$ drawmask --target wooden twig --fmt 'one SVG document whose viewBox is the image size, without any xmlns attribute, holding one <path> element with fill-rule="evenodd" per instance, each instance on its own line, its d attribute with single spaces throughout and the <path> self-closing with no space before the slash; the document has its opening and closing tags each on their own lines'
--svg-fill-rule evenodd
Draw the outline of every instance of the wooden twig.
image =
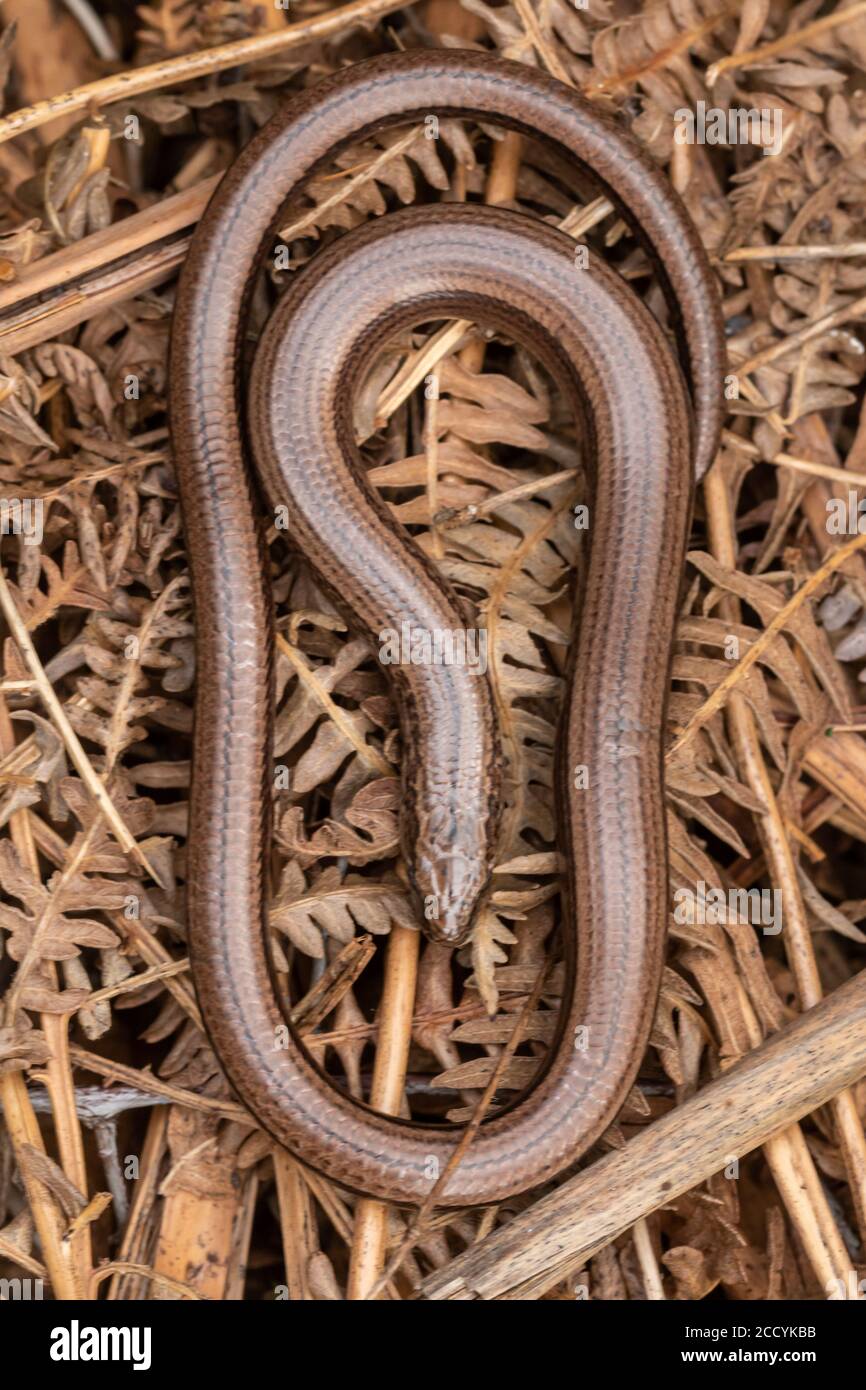
<svg viewBox="0 0 866 1390">
<path fill-rule="evenodd" d="M 722 259 L 723 263 L 769 263 L 805 260 L 832 260 L 866 256 L 866 241 L 851 241 L 834 244 L 785 245 L 740 247 L 728 252 Z"/>
<path fill-rule="evenodd" d="M 664 1301 L 665 1297 L 661 1274 L 646 1218 L 642 1218 L 635 1223 L 632 1233 L 635 1249 L 641 1269 L 647 1301 Z"/>
<path fill-rule="evenodd" d="M 273 32 L 236 41 L 121 72 L 62 93 L 11 113 L 0 120 L 0 143 L 59 118 L 83 110 L 94 110 L 112 103 L 243 65 L 260 62 L 306 44 L 323 41 L 361 25 L 370 25 L 383 16 L 412 4 L 415 0 L 353 0 L 349 4 L 315 15 Z"/>
<path fill-rule="evenodd" d="M 866 295 L 861 297 L 790 334 L 741 362 L 732 364 L 732 370 L 740 379 L 760 368 L 797 351 L 807 343 L 851 321 L 866 318 Z"/>
<path fill-rule="evenodd" d="M 311 1195 L 304 1181 L 300 1166 L 290 1154 L 279 1147 L 274 1147 L 273 1160 L 281 1227 L 288 1298 L 294 1302 L 311 1300 L 308 1278 L 309 1260 L 319 1248 Z"/>
<path fill-rule="evenodd" d="M 147 1071 L 141 1071 L 110 1059 L 100 1057 L 77 1045 L 71 1045 L 69 1051 L 70 1058 L 74 1066 L 97 1074 L 197 1111 L 214 1114 L 254 1128 L 257 1124 L 244 1108 L 230 1101 L 205 1096 L 159 1080 Z"/>
<path fill-rule="evenodd" d="M 818 591 L 830 575 L 843 566 L 850 557 L 866 546 L 866 532 L 853 537 L 828 555 L 821 564 L 798 589 L 767 625 L 738 662 L 714 689 L 670 747 L 667 756 L 670 761 L 726 702 L 730 693 L 740 682 L 749 669 L 755 664 L 804 603 Z"/>
<path fill-rule="evenodd" d="M 515 200 L 523 152 L 524 142 L 522 135 L 514 131 L 506 131 L 503 136 L 494 146 L 484 192 L 484 201 L 486 206 L 508 205 Z M 487 342 L 484 336 L 476 334 L 460 352 L 460 362 L 468 370 L 477 374 L 483 370 L 487 349 Z"/>
<path fill-rule="evenodd" d="M 380 1031 L 369 1103 L 380 1113 L 398 1115 L 402 1104 L 412 1028 L 420 937 L 417 931 L 394 924 L 386 948 L 384 985 L 379 1009 Z M 389 1210 L 387 1204 L 366 1198 L 357 1202 L 353 1236 L 347 1297 L 351 1300 L 363 1300 L 371 1293 L 384 1264 L 387 1244 Z"/>
<path fill-rule="evenodd" d="M 158 1272 L 150 1266 L 119 1260 L 99 1266 L 92 1275 L 87 1297 L 92 1300 L 96 1298 L 98 1286 L 108 1278 L 112 1278 L 118 1274 L 136 1274 L 158 1288 L 164 1289 L 184 1300 L 203 1301 L 211 1301 L 188 1285 Z"/>
<path fill-rule="evenodd" d="M 726 712 L 729 731 L 741 776 L 766 809 L 755 817 L 771 880 L 780 893 L 785 906 L 784 949 L 795 980 L 801 1009 L 809 1009 L 821 1001 L 823 990 L 789 830 L 785 825 L 762 749 L 753 712 L 741 691 L 732 691 Z M 866 1142 L 849 1091 L 834 1097 L 833 1105 L 840 1145 L 861 1235 L 866 1235 Z M 732 569 L 737 561 L 731 494 L 723 468 L 712 468 L 704 484 L 711 546 L 717 561 Z M 795 1201 L 801 1188 L 813 1188 L 813 1210 L 826 1221 L 827 1229 L 821 1241 L 805 1242 L 818 1276 L 826 1283 L 828 1273 L 817 1266 L 825 1254 L 829 1261 L 835 1248 L 836 1264 L 846 1256 L 801 1134 L 795 1136 L 800 1181 L 791 1183 L 789 1197 Z M 778 1153 L 784 1142 L 779 1140 L 768 1157 L 782 1195 L 786 1195 L 778 1174 L 779 1165 L 784 1167 L 787 1155 Z M 719 609 L 726 619 L 740 620 L 740 605 L 732 595 L 724 595 Z"/>
<path fill-rule="evenodd" d="M 114 985 L 97 990 L 90 994 L 80 1007 L 81 1010 L 90 1010 L 98 1004 L 106 1000 L 134 992 L 158 982 L 166 980 L 175 975 L 188 972 L 190 968 L 188 958 L 156 966 L 137 974 L 133 975 Z"/>
<path fill-rule="evenodd" d="M 69 720 L 65 710 L 46 675 L 25 623 L 18 611 L 4 574 L 0 568 L 0 606 L 16 645 L 37 686 L 40 696 L 60 735 L 72 762 L 122 848 L 134 858 L 157 883 L 162 882 L 116 808 L 102 780 L 94 769 Z"/>
<path fill-rule="evenodd" d="M 39 296 L 77 286 L 81 280 L 137 252 L 143 251 L 195 224 L 201 216 L 222 175 L 215 175 L 182 192 L 168 196 L 141 211 L 81 239 L 25 267 L 16 280 L 0 289 L 0 314 L 5 315 L 16 306 Z"/>
<path fill-rule="evenodd" d="M 119 58 L 117 48 L 103 21 L 87 0 L 63 0 L 66 7 L 75 18 L 90 41 L 97 55 L 106 62 L 116 62 Z"/>
<path fill-rule="evenodd" d="M 803 458 L 783 452 L 764 459 L 759 448 L 729 430 L 723 430 L 722 435 L 723 443 L 741 451 L 758 461 L 767 462 L 777 467 L 785 467 L 797 472 L 825 478 L 853 486 L 866 486 L 866 475 L 841 467 L 810 459 Z"/>
<path fill-rule="evenodd" d="M 291 1012 L 291 1021 L 300 1034 L 308 1033 L 317 1028 L 326 1017 L 333 1011 L 340 1000 L 361 974 L 377 951 L 372 936 L 367 932 L 348 942 Z"/>
<path fill-rule="evenodd" d="M 543 32 L 532 0 L 513 0 L 515 10 L 535 50 L 550 73 L 567 85 L 573 85 L 567 69 L 560 60 L 554 43 Z"/>
<path fill-rule="evenodd" d="M 444 357 L 448 355 L 472 328 L 471 320 L 455 320 L 447 323 L 427 340 L 422 347 L 409 354 L 402 366 L 379 396 L 374 424 L 378 428 L 382 428 L 391 416 Z"/>
<path fill-rule="evenodd" d="M 621 1150 L 611 1153 L 423 1281 L 420 1293 L 426 1300 L 535 1298 L 584 1264 L 592 1255 L 642 1217 L 668 1203 L 722 1169 L 731 1156 L 744 1156 L 866 1075 L 866 974 L 865 970 L 685 1102 L 643 1130 Z"/>
<path fill-rule="evenodd" d="M 809 46 L 813 40 L 839 26 L 851 22 L 866 13 L 866 4 L 861 1 L 845 9 L 838 7 L 829 14 L 798 29 L 793 29 L 776 40 L 756 48 L 731 54 L 713 64 L 706 72 L 706 84 L 711 88 L 723 73 L 760 62 L 784 52 Z"/>
<path fill-rule="evenodd" d="M 156 1194 L 160 1160 L 165 1150 L 168 1119 L 168 1110 L 154 1109 L 151 1113 L 140 1161 L 139 1180 L 135 1183 L 129 1215 L 117 1255 L 120 1268 L 136 1268 L 144 1252 L 150 1232 L 147 1217 L 152 1208 Z M 142 1281 L 115 1271 L 108 1290 L 107 1301 L 119 1299 L 134 1284 L 137 1289 L 143 1288 Z"/>
<path fill-rule="evenodd" d="M 89 1231 L 85 1230 L 70 1240 L 65 1237 L 53 1197 L 21 1161 L 21 1146 L 25 1141 L 41 1150 L 43 1142 L 22 1074 L 14 1072 L 4 1077 L 0 1099 L 44 1252 L 55 1298 L 70 1298 L 85 1287 L 93 1263 Z M 74 1084 L 68 1058 L 68 1018 L 45 1013 L 40 1021 L 50 1051 L 43 1074 L 63 1171 L 71 1183 L 83 1192 L 87 1192 L 87 1172 L 82 1135 L 75 1101 Z M 22 808 L 9 818 L 12 841 L 23 865 L 38 879 L 40 868 L 33 827 L 33 817 L 29 808 Z M 14 733 L 6 702 L 0 697 L 0 750 L 5 754 L 14 751 Z M 51 984 L 57 983 L 57 966 L 52 962 L 44 963 Z M 11 1016 L 13 1003 L 6 999 L 7 1016 Z"/>
<path fill-rule="evenodd" d="M 537 478 L 500 493 L 496 493 L 476 504 L 472 504 L 455 511 L 442 510 L 437 519 L 440 530 L 448 530 L 474 520 L 483 515 L 493 513 L 503 506 L 532 497 L 577 477 L 578 469 L 565 469 L 541 478 Z"/>
<path fill-rule="evenodd" d="M 292 223 L 281 229 L 278 234 L 282 240 L 288 243 L 304 234 L 308 228 L 323 225 L 325 220 L 323 215 L 354 198 L 360 188 L 375 180 L 377 175 L 395 159 L 407 152 L 419 139 L 423 139 L 424 126 L 415 126 L 403 135 L 354 176 L 341 183 L 334 193 L 302 214 Z"/>
<path fill-rule="evenodd" d="M 483 1122 L 509 1063 L 524 1037 L 525 1025 L 539 1002 L 548 973 L 547 965 L 542 965 L 538 971 L 533 986 L 505 1044 L 500 1051 L 488 1081 L 478 1100 L 471 1118 L 440 1175 L 412 1218 L 409 1227 L 369 1297 L 375 1297 L 381 1287 L 397 1270 L 405 1257 L 427 1229 L 436 1205 L 447 1188 L 449 1180 L 464 1158 Z"/>
<path fill-rule="evenodd" d="M 391 777 L 395 775 L 395 769 L 376 749 L 367 744 L 343 709 L 334 701 L 319 679 L 314 668 L 309 665 L 302 652 L 281 635 L 277 634 L 277 647 L 288 660 L 299 677 L 302 684 L 310 691 L 365 765 L 380 776 Z"/>
<path fill-rule="evenodd" d="M 59 291 L 42 302 L 38 301 L 10 314 L 0 327 L 0 352 L 11 355 L 20 353 L 83 323 L 113 304 L 123 302 L 167 281 L 184 261 L 190 244 L 190 238 L 182 238 L 135 254 L 73 287 Z"/>
</svg>

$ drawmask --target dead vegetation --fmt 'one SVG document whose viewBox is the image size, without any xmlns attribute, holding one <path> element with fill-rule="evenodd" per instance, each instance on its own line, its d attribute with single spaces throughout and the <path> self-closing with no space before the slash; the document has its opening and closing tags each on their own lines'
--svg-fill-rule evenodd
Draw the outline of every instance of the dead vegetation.
<svg viewBox="0 0 866 1390">
<path fill-rule="evenodd" d="M 54 1297 L 274 1299 L 408 1296 L 471 1246 L 491 1251 L 495 1297 L 522 1282 L 494 1241 L 528 1198 L 490 1212 L 408 1215 L 345 1195 L 273 1146 L 232 1097 L 202 1033 L 184 949 L 185 845 L 194 660 L 193 621 L 166 417 L 166 358 L 175 274 L 216 177 L 284 96 L 339 66 L 397 46 L 478 44 L 548 70 L 622 116 L 683 194 L 718 270 L 728 328 L 730 413 L 720 455 L 698 498 L 672 683 L 667 773 L 672 899 L 668 963 L 650 1047 L 626 1110 L 584 1167 L 582 1191 L 604 1196 L 604 1163 L 862 968 L 866 907 L 866 522 L 857 528 L 866 475 L 863 320 L 866 315 L 866 5 L 661 3 L 556 0 L 294 3 L 290 13 L 259 0 L 58 3 L 6 0 L 0 53 L 0 488 L 4 501 L 0 707 L 0 987 L 0 1273 L 45 1277 Z M 530 1084 L 552 1034 L 561 980 L 553 771 L 579 548 L 583 471 L 564 404 L 540 367 L 520 349 L 462 322 L 419 331 L 388 347 L 356 406 L 371 481 L 487 630 L 491 681 L 507 759 L 508 803 L 494 896 L 464 952 L 417 942 L 398 853 L 399 743 L 383 667 L 335 613 L 272 527 L 268 537 L 278 621 L 273 926 L 275 964 L 307 1048 L 351 1093 L 395 1112 L 468 1121 Z M 659 1206 L 646 1173 L 646 1203 L 611 1240 L 525 1289 L 534 1298 L 815 1299 L 866 1274 L 866 1085 L 839 1064 L 839 1081 L 799 1124 L 771 1092 L 747 1153 L 736 1148 Z M 267 273 L 259 312 L 323 241 L 415 199 L 485 199 L 534 211 L 605 253 L 660 312 L 652 270 L 607 203 L 521 138 L 443 119 L 438 142 L 411 128 L 348 149 L 286 214 L 287 269 Z M 676 142 L 677 112 L 697 105 L 781 111 L 780 149 Z M 783 930 L 756 930 L 738 910 L 692 911 L 700 887 L 731 904 L 731 889 L 778 891 Z M 415 994 L 412 1028 L 399 1026 L 399 996 Z M 781 1079 L 801 1067 L 796 1043 Z M 509 1051 L 517 1015 L 524 1041 Z"/>
</svg>

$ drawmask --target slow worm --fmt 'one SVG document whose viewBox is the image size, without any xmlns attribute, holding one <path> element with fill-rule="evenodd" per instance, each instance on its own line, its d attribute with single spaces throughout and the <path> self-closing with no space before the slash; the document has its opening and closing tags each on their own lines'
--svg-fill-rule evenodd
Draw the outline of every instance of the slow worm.
<svg viewBox="0 0 866 1390">
<path fill-rule="evenodd" d="M 632 1084 L 648 1037 L 660 980 L 668 904 L 662 748 L 669 667 L 693 485 L 713 460 L 720 426 L 723 331 L 713 282 L 697 232 L 662 174 L 621 127 L 546 74 L 481 52 L 413 52 L 357 64 L 295 98 L 259 132 L 222 180 L 193 240 L 178 290 L 171 355 L 171 420 L 194 588 L 198 666 L 188 873 L 190 946 L 195 982 L 210 1039 L 237 1093 L 271 1134 L 305 1162 L 352 1189 L 401 1204 L 422 1201 L 452 1153 L 459 1131 L 385 1118 L 336 1090 L 294 1039 L 280 1046 L 285 1020 L 271 983 L 265 939 L 272 784 L 272 605 L 246 453 L 244 415 L 260 484 L 271 504 L 287 506 L 290 538 L 360 631 L 375 641 L 384 628 L 460 629 L 466 620 L 454 595 L 366 485 L 352 432 L 352 397 L 383 341 L 410 325 L 453 317 L 471 317 L 527 345 L 566 391 L 593 462 L 590 559 L 573 645 L 573 672 L 557 748 L 563 845 L 569 859 L 564 950 L 571 979 L 544 1074 L 529 1094 L 483 1125 L 442 1193 L 448 1206 L 491 1203 L 549 1180 L 573 1163 L 611 1123 Z M 581 270 L 570 238 L 534 217 L 473 205 L 418 207 L 374 220 L 320 252 L 279 300 L 257 350 L 246 404 L 241 351 L 248 297 L 285 203 L 347 143 L 431 115 L 472 118 L 529 134 L 594 181 L 632 227 L 654 262 L 677 330 L 689 391 L 667 337 L 633 290 L 593 254 Z M 390 666 L 404 748 L 403 841 L 422 926 L 441 941 L 464 938 L 491 871 L 499 806 L 497 737 L 488 683 L 463 667 Z M 426 922 L 421 902 L 435 901 L 438 915 Z"/>
</svg>

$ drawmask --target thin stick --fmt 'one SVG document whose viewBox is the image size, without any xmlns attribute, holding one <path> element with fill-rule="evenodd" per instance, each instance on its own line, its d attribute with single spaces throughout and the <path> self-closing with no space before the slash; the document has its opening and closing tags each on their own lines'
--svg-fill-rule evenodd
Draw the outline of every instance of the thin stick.
<svg viewBox="0 0 866 1390">
<path fill-rule="evenodd" d="M 733 364 L 733 372 L 741 377 L 751 373 L 760 367 L 768 364 L 795 351 L 806 343 L 823 334 L 852 320 L 866 317 L 866 295 L 850 304 L 830 313 L 738 364 Z"/>
<path fill-rule="evenodd" d="M 354 176 L 340 186 L 336 192 L 304 213 L 294 222 L 281 229 L 277 235 L 287 243 L 304 234 L 308 228 L 321 222 L 323 214 L 351 199 L 360 188 L 376 178 L 377 174 L 395 159 L 407 152 L 423 136 L 423 127 L 415 126 L 386 149 L 374 160 Z"/>
<path fill-rule="evenodd" d="M 854 472 L 841 467 L 837 467 L 781 453 L 768 460 L 773 466 L 788 468 L 793 471 L 828 478 L 834 481 L 847 483 L 853 486 L 866 486 L 866 475 Z"/>
<path fill-rule="evenodd" d="M 343 709 L 335 703 L 316 674 L 315 669 L 308 665 L 301 652 L 290 643 L 281 634 L 277 634 L 277 646 L 290 662 L 302 682 L 313 695 L 365 764 L 381 776 L 390 777 L 395 776 L 395 769 L 374 748 L 367 744 Z"/>
<path fill-rule="evenodd" d="M 300 1166 L 285 1149 L 274 1147 L 273 1161 L 279 1210 L 287 1291 L 290 1301 L 311 1301 L 308 1274 L 310 1260 L 319 1248 L 311 1193 L 303 1179 Z"/>
<path fill-rule="evenodd" d="M 369 1297 L 374 1299 L 385 1284 L 394 1274 L 426 1228 L 429 1216 L 447 1185 L 449 1179 L 463 1159 L 481 1125 L 507 1066 L 522 1039 L 525 1025 L 539 1003 L 548 971 L 543 965 L 539 970 L 533 987 L 516 1021 L 513 1031 L 501 1052 L 471 1119 L 441 1174 L 419 1208 L 407 1231 Z"/>
<path fill-rule="evenodd" d="M 796 471 L 826 478 L 835 481 L 866 487 L 866 475 L 840 466 L 820 462 L 784 453 L 777 454 L 768 459 L 764 459 L 759 448 L 751 442 L 729 430 L 722 430 L 722 443 L 747 454 L 759 461 L 763 461 L 779 467 L 786 467 Z"/>
<path fill-rule="evenodd" d="M 838 8 L 828 15 L 798 29 L 789 32 L 776 40 L 757 48 L 732 54 L 720 60 L 706 70 L 706 85 L 712 88 L 719 77 L 725 72 L 763 61 L 777 54 L 791 49 L 809 46 L 813 39 L 866 13 L 866 3 L 862 1 L 846 9 Z"/>
<path fill-rule="evenodd" d="M 46 302 L 26 306 L 0 327 L 0 352 L 11 356 L 20 353 L 83 323 L 113 304 L 125 301 L 156 287 L 169 279 L 184 261 L 190 244 L 190 238 L 182 238 L 140 253 L 92 278 L 77 288 L 62 291 Z"/>
<path fill-rule="evenodd" d="M 423 1281 L 420 1295 L 429 1300 L 535 1298 L 573 1271 L 580 1269 L 591 1256 L 643 1216 L 683 1194 L 722 1169 L 731 1155 L 744 1156 L 822 1105 L 866 1074 L 866 974 L 865 970 L 679 1106 L 643 1130 L 621 1150 L 611 1153 Z"/>
<path fill-rule="evenodd" d="M 507 131 L 502 139 L 495 143 L 485 188 L 484 199 L 486 206 L 498 206 L 511 204 L 516 196 L 524 142 L 522 135 L 514 131 Z M 487 344 L 484 337 L 476 336 L 460 351 L 460 362 L 471 373 L 480 374 L 484 365 L 487 349 Z"/>
<path fill-rule="evenodd" d="M 386 949 L 384 986 L 380 1006 L 380 1031 L 369 1103 L 380 1113 L 398 1115 L 403 1098 L 412 1028 L 420 938 L 418 931 L 394 925 Z M 364 1300 L 373 1289 L 384 1264 L 388 1232 L 389 1208 L 387 1203 L 365 1198 L 357 1202 L 351 1252 L 347 1296 L 349 1300 Z"/>
<path fill-rule="evenodd" d="M 110 1059 L 102 1057 L 74 1044 L 69 1047 L 69 1055 L 74 1066 L 129 1086 L 174 1104 L 231 1120 L 251 1128 L 256 1128 L 256 1122 L 243 1107 L 226 1100 L 214 1099 L 159 1080 L 148 1071 L 141 1071 Z"/>
<path fill-rule="evenodd" d="M 646 1219 L 642 1217 L 633 1227 L 632 1234 L 635 1248 L 640 1266 L 647 1299 L 651 1301 L 664 1301 L 665 1297 L 661 1274 Z"/>
<path fill-rule="evenodd" d="M 567 70 L 559 58 L 554 45 L 544 34 L 531 0 L 513 0 L 514 7 L 534 48 L 551 74 L 567 85 L 574 86 Z"/>
<path fill-rule="evenodd" d="M 22 1156 L 26 1145 L 41 1150 L 43 1142 L 36 1117 L 30 1103 L 23 1074 L 19 1072 L 9 1072 L 0 1077 L 0 1096 L 5 1124 L 17 1160 L 23 1188 L 39 1239 L 54 1297 L 58 1301 L 78 1301 L 83 1294 L 76 1247 L 64 1240 L 64 1220 L 58 1204 L 50 1189 L 39 1180 Z"/>
<path fill-rule="evenodd" d="M 99 1003 L 126 994 L 134 992 L 142 988 L 182 973 L 186 973 L 190 968 L 189 959 L 183 959 L 172 963 L 153 967 L 140 973 L 129 977 L 115 985 L 102 988 L 91 993 L 81 1005 L 80 1010 L 90 1010 Z"/>
<path fill-rule="evenodd" d="M 195 1301 L 212 1301 L 188 1285 L 158 1272 L 148 1265 L 118 1260 L 101 1266 L 93 1272 L 90 1280 L 88 1296 L 91 1301 L 96 1300 L 96 1290 L 104 1280 L 118 1274 L 135 1274 L 149 1281 L 154 1285 L 177 1295 L 183 1299 Z"/>
<path fill-rule="evenodd" d="M 349 4 L 295 23 L 275 32 L 244 39 L 119 73 L 62 93 L 11 113 L 0 121 L 0 143 L 61 117 L 82 110 L 93 110 L 111 103 L 242 65 L 259 62 L 302 45 L 332 37 L 358 25 L 370 25 L 380 17 L 411 5 L 415 0 L 354 0 Z"/>
<path fill-rule="evenodd" d="M 221 176 L 215 174 L 181 193 L 170 195 L 144 210 L 95 232 L 27 266 L 15 281 L 0 290 L 0 313 L 6 314 L 13 307 L 29 299 L 71 286 L 82 278 L 195 224 L 201 216 Z"/>
<path fill-rule="evenodd" d="M 464 524 L 482 515 L 494 512 L 500 507 L 538 494 L 577 476 L 578 469 L 566 469 L 550 475 L 532 480 L 491 496 L 476 504 L 471 504 L 452 513 L 447 511 L 440 516 L 438 523 L 441 530 L 447 530 Z"/>
<path fill-rule="evenodd" d="M 766 262 L 782 262 L 804 260 L 840 259 L 866 256 L 866 241 L 853 241 L 832 245 L 823 244 L 740 247 L 728 253 L 721 259 L 721 263 Z"/>
<path fill-rule="evenodd" d="M 41 1133 L 22 1072 L 13 1071 L 0 1079 L 0 1103 L 44 1256 L 54 1296 L 59 1300 L 81 1296 L 93 1262 L 88 1233 L 69 1242 L 65 1237 L 64 1221 L 52 1192 L 40 1183 L 23 1157 L 25 1144 L 44 1152 Z M 67 1019 L 53 1015 L 42 1015 L 42 1027 L 49 1050 L 45 1078 L 62 1167 L 70 1181 L 82 1191 L 87 1191 L 87 1176 L 81 1129 L 76 1109 L 73 1082 L 67 1054 L 68 1042 Z M 23 865 L 38 879 L 39 864 L 30 809 L 23 807 L 10 816 L 10 836 Z M 14 732 L 5 700 L 0 699 L 0 752 L 14 751 Z M 52 961 L 45 964 L 49 980 L 56 985 L 57 968 Z"/>
<path fill-rule="evenodd" d="M 843 545 L 829 554 L 819 567 L 800 587 L 761 633 L 741 659 L 723 679 L 695 714 L 669 749 L 667 757 L 671 760 L 725 703 L 731 690 L 736 687 L 746 673 L 758 660 L 799 609 L 823 584 L 830 575 L 841 567 L 855 553 L 866 546 L 866 533 L 853 537 Z"/>
<path fill-rule="evenodd" d="M 134 858 L 157 883 L 161 881 L 113 803 L 102 780 L 93 767 L 67 716 L 66 712 L 45 672 L 27 628 L 16 607 L 4 573 L 0 568 L 0 606 L 9 626 L 10 632 L 33 678 L 45 706 L 60 733 L 70 759 L 96 802 L 121 847 Z"/>
<path fill-rule="evenodd" d="M 382 428 L 391 416 L 441 359 L 448 355 L 462 338 L 473 326 L 471 321 L 456 320 L 440 328 L 421 348 L 409 355 L 403 365 L 379 396 L 375 421 L 376 428 Z"/>
<path fill-rule="evenodd" d="M 438 494 L 439 455 L 438 446 L 438 408 L 440 377 L 438 365 L 431 375 L 432 390 L 427 404 L 426 423 L 424 438 L 426 461 L 426 488 L 431 526 L 430 535 L 432 558 L 441 559 L 445 556 L 438 518 L 439 513 Z"/>
<path fill-rule="evenodd" d="M 771 881 L 778 889 L 785 906 L 784 949 L 796 983 L 800 1007 L 807 1010 L 821 1001 L 823 989 L 791 840 L 767 767 L 752 710 L 741 691 L 735 691 L 727 705 L 726 718 L 742 780 L 765 807 L 755 818 Z M 795 1125 L 766 1152 L 769 1164 L 819 1280 L 826 1285 L 828 1264 L 836 1277 L 845 1276 L 848 1258 L 804 1139 Z M 866 1150 L 862 1126 L 852 1123 L 851 1093 L 842 1092 L 832 1101 L 841 1150 L 860 1233 L 866 1233 Z M 711 469 L 704 484 L 711 548 L 716 560 L 730 568 L 737 564 L 732 496 L 722 469 Z M 740 619 L 740 605 L 733 595 L 725 595 L 720 610 L 726 621 Z M 787 1183 L 790 1157 L 796 1170 L 794 1182 Z"/>
</svg>

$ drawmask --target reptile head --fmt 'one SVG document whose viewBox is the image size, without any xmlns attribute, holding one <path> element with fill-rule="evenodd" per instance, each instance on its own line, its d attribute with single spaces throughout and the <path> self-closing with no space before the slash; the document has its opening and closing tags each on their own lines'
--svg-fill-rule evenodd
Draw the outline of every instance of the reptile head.
<svg viewBox="0 0 866 1390">
<path fill-rule="evenodd" d="M 478 840 L 478 844 L 459 843 L 452 837 L 436 837 L 422 846 L 421 841 L 414 846 L 411 877 L 423 920 L 424 931 L 430 939 L 452 946 L 462 945 L 470 935 L 481 895 L 489 878 L 488 849 L 484 826 L 476 821 L 473 838 Z"/>
</svg>

